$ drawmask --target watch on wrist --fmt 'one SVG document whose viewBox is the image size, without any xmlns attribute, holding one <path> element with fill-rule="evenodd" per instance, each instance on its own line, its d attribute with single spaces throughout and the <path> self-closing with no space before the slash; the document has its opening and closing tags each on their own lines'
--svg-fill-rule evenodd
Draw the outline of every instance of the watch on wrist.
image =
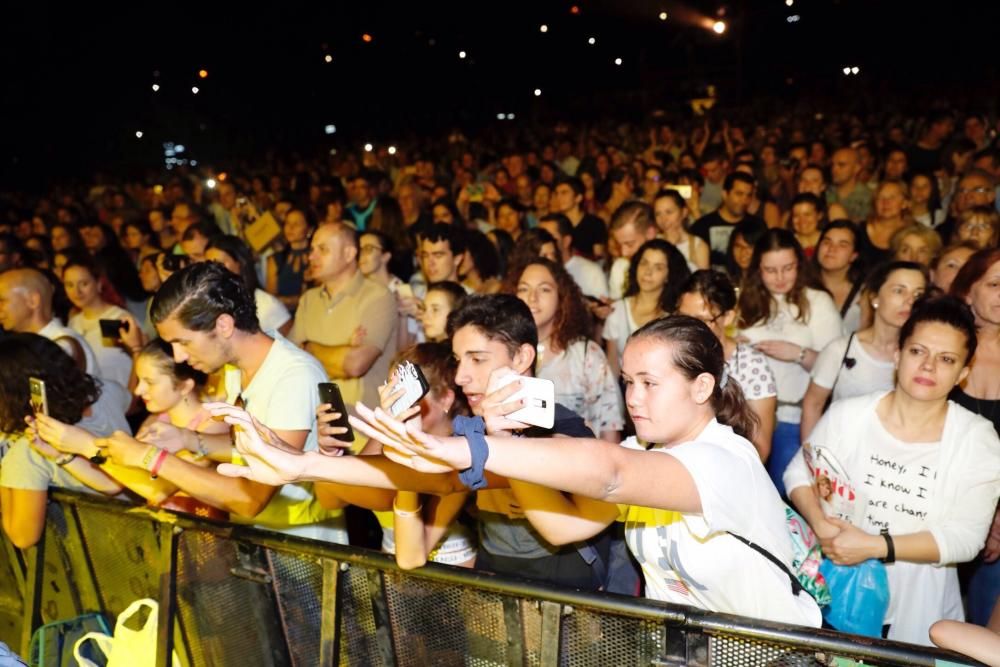
<svg viewBox="0 0 1000 667">
<path fill-rule="evenodd" d="M 70 453 L 65 453 L 60 456 L 52 460 L 57 466 L 64 466 L 76 458 L 76 454 Z"/>
<path fill-rule="evenodd" d="M 805 358 L 807 350 L 806 346 L 801 346 L 799 355 L 797 359 L 796 363 L 800 365 L 802 364 Z"/>
</svg>

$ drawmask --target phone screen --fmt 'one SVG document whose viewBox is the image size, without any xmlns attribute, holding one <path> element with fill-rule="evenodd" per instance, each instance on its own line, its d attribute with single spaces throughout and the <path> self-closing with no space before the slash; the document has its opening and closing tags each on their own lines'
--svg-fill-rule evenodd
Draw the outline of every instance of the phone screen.
<svg viewBox="0 0 1000 667">
<path fill-rule="evenodd" d="M 29 385 L 30 403 L 33 413 L 47 415 L 49 414 L 47 400 L 47 395 L 45 383 L 43 380 L 33 377 L 29 377 Z"/>
</svg>

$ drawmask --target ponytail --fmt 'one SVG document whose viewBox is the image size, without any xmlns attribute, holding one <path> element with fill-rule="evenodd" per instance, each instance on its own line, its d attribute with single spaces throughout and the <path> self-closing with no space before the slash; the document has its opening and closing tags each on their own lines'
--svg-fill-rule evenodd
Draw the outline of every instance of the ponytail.
<svg viewBox="0 0 1000 667">
<path fill-rule="evenodd" d="M 739 383 L 724 375 L 726 381 L 717 383 L 712 395 L 712 404 L 718 422 L 731 426 L 734 432 L 752 442 L 759 426 L 759 419 L 754 411 L 750 407 Z"/>
</svg>

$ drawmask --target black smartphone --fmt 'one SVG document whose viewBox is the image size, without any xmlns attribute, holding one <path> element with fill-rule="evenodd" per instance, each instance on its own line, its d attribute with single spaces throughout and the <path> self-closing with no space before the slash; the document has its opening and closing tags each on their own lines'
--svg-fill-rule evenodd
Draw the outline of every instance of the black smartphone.
<svg viewBox="0 0 1000 667">
<path fill-rule="evenodd" d="M 105 319 L 100 319 L 99 322 L 102 338 L 117 340 L 121 338 L 121 329 L 129 331 L 129 323 L 127 320 Z"/>
<path fill-rule="evenodd" d="M 347 432 L 335 437 L 345 442 L 352 442 L 354 439 L 354 432 L 348 420 L 348 412 L 340 391 L 339 387 L 336 383 L 326 382 L 318 384 L 320 403 L 330 404 L 332 407 L 330 411 L 340 413 L 341 417 L 330 424 L 334 426 L 346 428 Z"/>
<path fill-rule="evenodd" d="M 29 387 L 30 403 L 32 410 L 35 415 L 41 414 L 48 415 L 49 413 L 46 388 L 44 380 L 34 377 L 29 377 Z"/>
</svg>

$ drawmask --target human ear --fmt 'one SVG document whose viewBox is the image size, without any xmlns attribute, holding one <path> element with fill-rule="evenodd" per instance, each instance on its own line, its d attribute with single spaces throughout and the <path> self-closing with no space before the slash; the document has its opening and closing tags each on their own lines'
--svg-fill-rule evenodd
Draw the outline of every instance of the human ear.
<svg viewBox="0 0 1000 667">
<path fill-rule="evenodd" d="M 536 354 L 535 348 L 529 344 L 525 343 L 520 346 L 513 357 L 511 366 L 518 374 L 523 375 L 530 370 L 535 360 Z"/>
<path fill-rule="evenodd" d="M 690 384 L 690 394 L 692 399 L 699 405 L 703 404 L 710 400 L 715 388 L 715 378 L 709 373 L 705 372 L 698 375 Z"/>
<path fill-rule="evenodd" d="M 232 315 L 226 313 L 218 316 L 215 323 L 215 333 L 222 338 L 230 338 L 236 330 L 235 321 Z"/>
</svg>

